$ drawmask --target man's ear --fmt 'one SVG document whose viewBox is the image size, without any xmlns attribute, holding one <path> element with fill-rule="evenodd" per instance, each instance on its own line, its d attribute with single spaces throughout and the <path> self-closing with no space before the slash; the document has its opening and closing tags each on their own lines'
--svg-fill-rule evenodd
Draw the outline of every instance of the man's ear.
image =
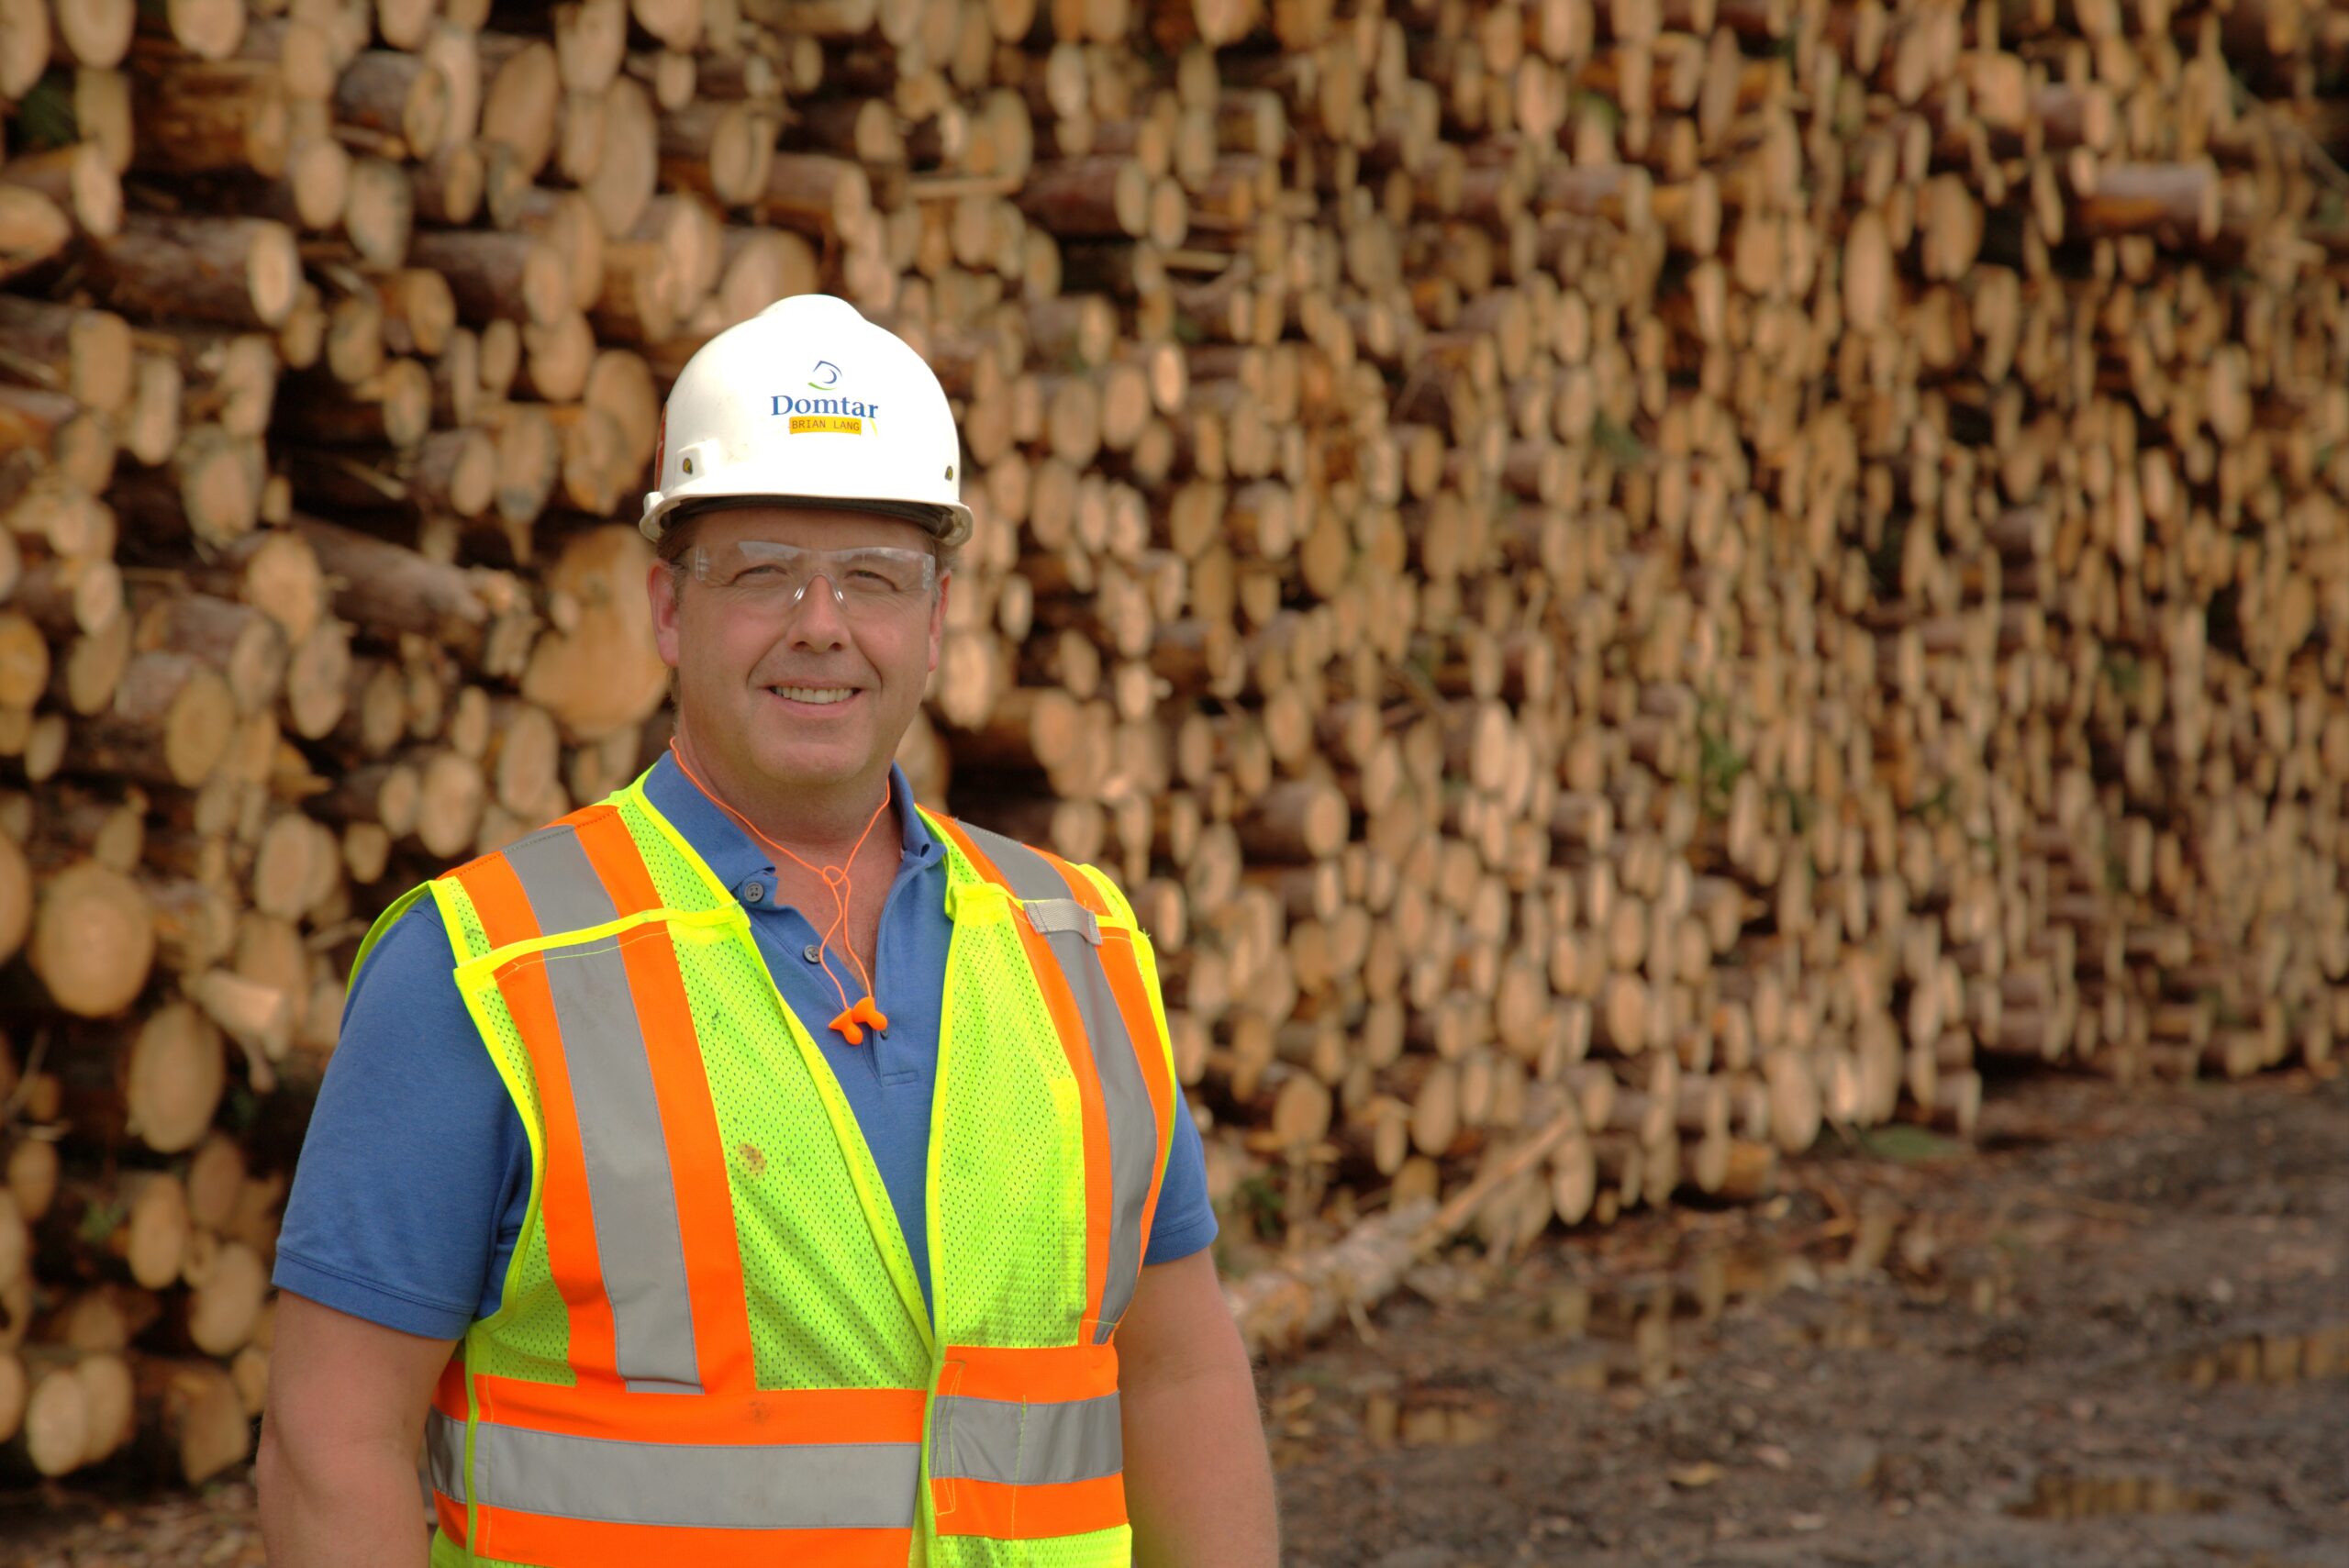
<svg viewBox="0 0 2349 1568">
<path fill-rule="evenodd" d="M 682 586 L 679 575 L 666 561 L 656 561 L 648 570 L 646 584 L 652 617 L 657 651 L 665 663 L 674 670 L 678 666 Z"/>
</svg>

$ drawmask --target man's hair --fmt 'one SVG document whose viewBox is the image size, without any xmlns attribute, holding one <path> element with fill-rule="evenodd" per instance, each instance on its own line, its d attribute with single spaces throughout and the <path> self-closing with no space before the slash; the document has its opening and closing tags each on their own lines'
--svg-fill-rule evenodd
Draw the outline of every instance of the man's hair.
<svg viewBox="0 0 2349 1568">
<path fill-rule="evenodd" d="M 712 500 L 679 506 L 670 517 L 656 548 L 657 558 L 669 567 L 680 588 L 688 570 L 688 557 L 699 518 L 706 513 L 726 507 L 727 501 Z M 930 528 L 930 517 L 926 509 L 834 503 L 848 510 L 863 510 L 917 523 L 924 528 L 941 578 L 958 568 L 963 546 L 944 546 Z M 756 498 L 744 498 L 738 506 L 772 504 Z"/>
</svg>

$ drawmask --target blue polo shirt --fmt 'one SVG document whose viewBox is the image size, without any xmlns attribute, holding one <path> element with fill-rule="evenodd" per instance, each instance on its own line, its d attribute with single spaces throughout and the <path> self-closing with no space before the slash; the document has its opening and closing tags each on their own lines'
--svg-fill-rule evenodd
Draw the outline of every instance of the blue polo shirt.
<svg viewBox="0 0 2349 1568">
<path fill-rule="evenodd" d="M 451 949 L 436 904 L 424 898 L 391 927 L 351 984 L 338 1046 L 321 1085 L 285 1209 L 273 1276 L 279 1287 L 363 1319 L 417 1335 L 451 1340 L 499 1307 L 507 1262 L 525 1219 L 532 1166 L 523 1125 L 453 984 Z M 892 770 L 892 795 L 903 845 L 899 869 L 885 903 L 873 971 L 889 1029 L 853 1047 L 823 1025 L 840 1011 L 839 995 L 814 959 L 820 928 L 775 898 L 773 860 L 664 755 L 646 778 L 646 794 L 741 900 L 781 995 L 811 1030 L 838 1079 L 887 1188 L 926 1299 L 930 1293 L 925 1176 L 941 1009 L 950 936 L 943 851 L 920 820 L 902 771 Z M 1168 1262 L 1205 1249 L 1217 1235 L 1196 1124 L 1181 1115 L 1145 1262 Z M 836 947 L 830 962 L 844 982 L 852 977 Z"/>
</svg>

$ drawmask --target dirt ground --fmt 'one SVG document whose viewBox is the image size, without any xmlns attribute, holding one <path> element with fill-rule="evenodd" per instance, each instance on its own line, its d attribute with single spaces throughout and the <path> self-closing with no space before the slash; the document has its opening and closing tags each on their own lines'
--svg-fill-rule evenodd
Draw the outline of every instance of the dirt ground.
<svg viewBox="0 0 2349 1568">
<path fill-rule="evenodd" d="M 1785 1195 L 1755 1211 L 1664 1216 L 1598 1237 L 1556 1239 L 1510 1270 L 1435 1270 L 1359 1337 L 1273 1370 L 1268 1380 L 1292 1568 L 1497 1568 L 1504 1564 L 1902 1564 L 1906 1568 L 2349 1563 L 2349 1080 L 2298 1078 L 2131 1091 L 2076 1079 L 2006 1084 L 1985 1113 L 1981 1154 L 1955 1159 L 1905 1134 L 1799 1164 Z"/>
<path fill-rule="evenodd" d="M 1292 1568 L 1496 1568 L 1517 1564 L 1900 1564 L 1904 1568 L 2148 1568 L 2161 1564 L 2336 1568 L 2349 1562 L 2349 1078 L 2295 1075 L 2242 1084 L 2119 1089 L 2088 1080 L 2032 1079 L 1996 1086 L 1976 1153 L 1898 1129 L 1792 1166 L 1782 1195 L 1754 1209 L 1643 1216 L 1602 1234 L 1553 1236 L 1525 1258 L 1495 1262 L 1465 1251 L 1431 1264 L 1360 1330 L 1264 1373 Z M 0 1494 L 0 1568 L 259 1564 L 250 1485 L 239 1480 L 161 1503 L 87 1485 Z"/>
</svg>

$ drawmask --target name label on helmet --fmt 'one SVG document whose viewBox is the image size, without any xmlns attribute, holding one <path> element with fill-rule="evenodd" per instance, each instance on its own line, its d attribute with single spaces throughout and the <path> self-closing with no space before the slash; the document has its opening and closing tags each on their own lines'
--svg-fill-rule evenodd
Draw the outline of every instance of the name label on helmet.
<svg viewBox="0 0 2349 1568">
<path fill-rule="evenodd" d="M 771 414 L 775 417 L 790 417 L 788 433 L 864 433 L 864 421 L 868 419 L 878 425 L 879 406 L 851 398 L 831 396 L 804 397 L 782 393 L 771 396 Z"/>
</svg>

